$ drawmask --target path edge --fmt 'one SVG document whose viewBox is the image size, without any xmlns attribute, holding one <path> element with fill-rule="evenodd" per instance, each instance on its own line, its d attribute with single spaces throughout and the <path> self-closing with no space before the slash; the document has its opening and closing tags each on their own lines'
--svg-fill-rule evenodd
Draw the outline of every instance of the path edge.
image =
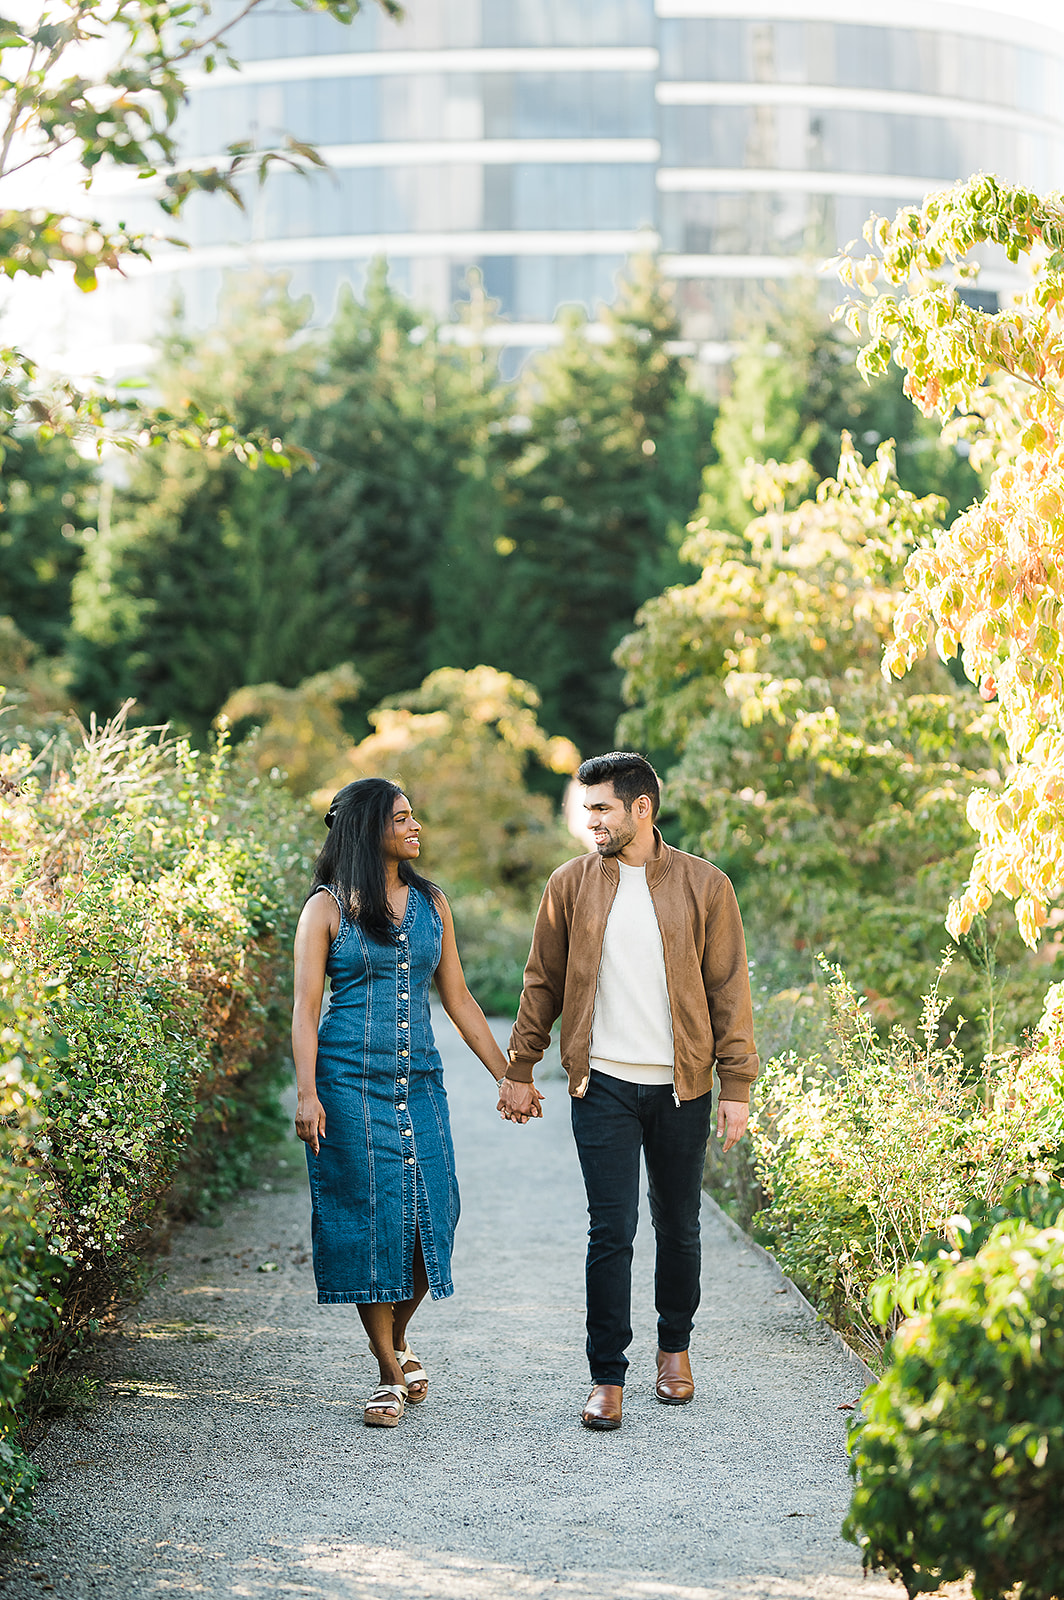
<svg viewBox="0 0 1064 1600">
<path fill-rule="evenodd" d="M 880 1380 L 857 1352 L 847 1342 L 835 1327 L 821 1315 L 794 1282 L 783 1270 L 774 1256 L 747 1233 L 709 1193 L 703 1190 L 702 1203 L 714 1221 L 720 1222 L 730 1234 L 757 1255 L 771 1270 L 798 1304 L 807 1320 L 825 1329 L 831 1341 L 853 1369 L 856 1375 L 863 1379 L 863 1388 Z"/>
</svg>

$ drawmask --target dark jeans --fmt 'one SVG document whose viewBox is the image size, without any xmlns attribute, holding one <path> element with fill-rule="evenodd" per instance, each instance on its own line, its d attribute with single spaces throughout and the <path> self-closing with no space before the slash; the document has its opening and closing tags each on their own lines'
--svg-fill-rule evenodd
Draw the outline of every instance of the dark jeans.
<svg viewBox="0 0 1064 1600">
<path fill-rule="evenodd" d="M 686 1351 L 699 1299 L 701 1259 L 699 1217 L 703 1169 L 711 1115 L 711 1093 L 676 1106 L 671 1085 L 644 1086 L 592 1072 L 585 1096 L 571 1101 L 572 1124 L 587 1193 L 590 1222 L 586 1274 L 587 1304 L 587 1351 L 593 1383 L 623 1384 L 628 1363 L 624 1352 L 631 1341 L 631 1266 L 638 1215 L 640 1150 L 644 1154 L 648 1176 L 650 1209 L 656 1238 L 655 1302 L 658 1313 L 658 1347 L 668 1352 Z"/>
</svg>

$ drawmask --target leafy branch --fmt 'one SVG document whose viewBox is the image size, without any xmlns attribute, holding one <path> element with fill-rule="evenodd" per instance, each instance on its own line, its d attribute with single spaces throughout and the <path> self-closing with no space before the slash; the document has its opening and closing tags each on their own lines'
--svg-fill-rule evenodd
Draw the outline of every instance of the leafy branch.
<svg viewBox="0 0 1064 1600">
<path fill-rule="evenodd" d="M 36 367 L 22 352 L 10 349 L 0 349 L 0 361 L 5 375 L 0 394 L 6 432 L 33 431 L 42 443 L 61 437 L 77 442 L 93 439 L 99 454 L 105 445 L 128 452 L 171 444 L 236 459 L 253 470 L 263 465 L 289 475 L 296 468 L 315 464 L 310 453 L 263 430 L 245 432 L 237 428 L 225 412 L 207 411 L 190 398 L 179 409 L 153 406 L 129 391 L 135 384 L 83 389 L 67 380 L 55 380 L 47 389 L 36 386 Z"/>
<path fill-rule="evenodd" d="M 968 800 L 967 817 L 979 840 L 966 887 L 950 908 L 947 925 L 954 938 L 964 936 L 999 892 L 1014 901 L 1021 937 L 1033 948 L 1064 893 L 1064 232 L 1064 202 L 980 175 L 899 212 L 893 221 L 873 217 L 866 226 L 867 255 L 841 257 L 836 265 L 844 282 L 857 292 L 839 311 L 865 342 L 859 361 L 866 375 L 883 371 L 892 359 L 906 371 L 905 390 L 924 413 L 980 438 L 980 456 L 994 468 L 985 496 L 911 555 L 905 571 L 905 591 L 883 659 L 884 672 L 901 678 L 932 645 L 944 661 L 961 654 L 965 671 L 992 707 L 1007 744 L 1008 762 L 1001 788 L 976 791 Z M 1005 309 L 993 313 L 963 303 L 950 279 L 971 280 L 988 248 L 1030 268 L 1026 284 Z"/>
<path fill-rule="evenodd" d="M 243 209 L 242 181 L 250 177 L 261 184 L 277 163 L 304 174 L 326 165 L 316 151 L 293 136 L 262 150 L 246 140 L 228 145 L 220 161 L 181 163 L 177 130 L 191 71 L 213 72 L 220 59 L 236 71 L 239 65 L 225 45 L 232 33 L 264 0 L 249 0 L 218 26 L 209 0 L 60 0 L 42 5 L 26 20 L 0 16 L 0 274 L 41 278 L 58 269 L 69 269 L 82 292 L 96 289 L 100 272 L 120 272 L 128 258 L 149 259 L 156 238 L 88 217 L 12 203 L 10 180 L 59 155 L 74 159 L 86 191 L 103 170 L 135 172 L 168 218 L 176 218 L 192 193 L 221 193 Z M 240 437 L 227 418 L 208 415 L 193 403 L 179 416 L 112 394 L 83 392 L 66 383 L 36 394 L 34 363 L 19 350 L 0 351 L 0 381 L 20 396 L 9 416 L 46 439 L 90 433 L 124 448 L 173 440 L 289 471 L 301 455 L 271 438 Z M 327 13 L 348 24 L 360 10 L 362 0 L 292 0 L 299 10 Z M 375 0 L 389 16 L 402 15 L 397 0 Z M 180 246 L 184 241 L 163 235 L 163 242 Z"/>
</svg>

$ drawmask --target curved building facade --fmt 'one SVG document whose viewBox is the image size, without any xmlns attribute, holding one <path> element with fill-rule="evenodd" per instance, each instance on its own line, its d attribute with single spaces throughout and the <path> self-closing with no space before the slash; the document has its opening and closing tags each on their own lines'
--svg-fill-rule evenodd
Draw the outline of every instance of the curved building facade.
<svg viewBox="0 0 1064 1600">
<path fill-rule="evenodd" d="M 872 211 L 889 215 L 932 190 L 982 170 L 1044 191 L 1064 185 L 1064 36 L 1009 15 L 970 7 L 899 0 L 856 8 L 829 0 L 755 5 L 714 0 L 658 0 L 659 106 L 658 229 L 668 271 L 679 281 L 684 318 L 691 333 L 720 334 L 727 329 L 754 282 L 802 270 L 804 261 L 831 254 L 856 236 Z M 988 270 L 982 277 L 983 289 L 1004 290 L 1010 279 Z"/>
<path fill-rule="evenodd" d="M 398 25 L 369 4 L 349 28 L 290 9 L 253 16 L 237 28 L 233 43 L 243 71 L 202 80 L 194 89 L 181 143 L 189 156 L 208 158 L 231 139 L 252 136 L 264 143 L 292 132 L 319 148 L 332 171 L 312 178 L 278 173 L 250 203 L 241 238 L 232 210 L 201 200 L 187 220 L 197 253 L 181 270 L 208 273 L 252 257 L 263 265 L 285 267 L 326 314 L 340 279 L 359 280 L 373 255 L 388 255 L 394 282 L 416 300 L 444 313 L 459 294 L 470 266 L 477 265 L 506 317 L 527 326 L 549 322 L 561 301 L 595 302 L 612 297 L 615 272 L 627 253 L 656 238 L 658 135 L 656 19 L 652 0 L 419 0 Z"/>
<path fill-rule="evenodd" d="M 259 10 L 237 25 L 231 44 L 244 69 L 195 78 L 180 134 L 185 157 L 207 162 L 240 138 L 265 146 L 289 134 L 317 146 L 330 168 L 309 178 L 277 169 L 261 190 L 248 190 L 245 214 L 219 198 L 195 197 L 184 216 L 191 251 L 159 258 L 139 282 L 124 289 L 123 327 L 151 320 L 179 289 L 193 323 L 209 321 L 224 272 L 249 265 L 289 271 L 295 291 L 312 293 L 318 318 L 328 317 L 341 281 L 360 283 L 373 256 L 387 255 L 397 287 L 445 316 L 474 264 L 512 327 L 501 336 L 519 347 L 541 342 L 560 302 L 611 299 L 616 274 L 628 252 L 651 245 L 674 280 L 687 334 L 700 342 L 726 341 L 765 282 L 803 271 L 859 233 L 865 219 L 981 169 L 1043 190 L 1064 187 L 1064 32 L 945 0 L 866 0 L 858 21 L 848 0 L 415 0 L 399 25 L 368 2 L 351 27 L 288 6 Z M 144 202 L 123 197 L 119 210 L 137 225 L 158 226 Z"/>
</svg>

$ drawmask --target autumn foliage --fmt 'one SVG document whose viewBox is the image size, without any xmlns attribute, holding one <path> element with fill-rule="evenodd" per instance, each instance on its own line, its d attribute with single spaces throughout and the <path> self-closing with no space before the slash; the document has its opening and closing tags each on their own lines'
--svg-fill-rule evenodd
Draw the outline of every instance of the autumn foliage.
<svg viewBox="0 0 1064 1600">
<path fill-rule="evenodd" d="M 991 470 L 986 494 L 910 557 L 884 669 L 900 678 L 932 645 L 945 661 L 961 653 L 965 671 L 994 709 L 1007 745 L 1008 764 L 1001 789 L 981 788 L 968 799 L 968 819 L 980 838 L 966 888 L 950 908 L 948 927 L 962 935 L 998 893 L 1013 901 L 1022 937 L 1033 948 L 1064 888 L 1064 329 L 1064 202 L 979 176 L 899 213 L 893 222 L 874 217 L 866 227 L 869 254 L 840 261 L 840 274 L 853 290 L 845 315 L 865 343 L 859 360 L 867 373 L 881 372 L 893 358 L 906 370 L 906 390 L 926 415 L 936 414 L 971 445 L 973 459 Z M 1026 284 L 1008 308 L 994 314 L 965 303 L 951 279 L 972 278 L 995 249 L 1030 269 Z"/>
</svg>

